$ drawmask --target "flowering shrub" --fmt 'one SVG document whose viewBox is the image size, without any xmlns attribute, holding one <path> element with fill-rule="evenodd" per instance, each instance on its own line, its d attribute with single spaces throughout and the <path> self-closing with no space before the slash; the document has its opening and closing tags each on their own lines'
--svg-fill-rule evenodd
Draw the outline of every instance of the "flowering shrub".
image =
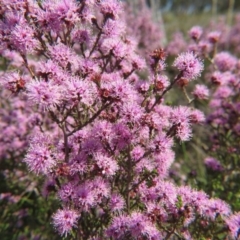
<svg viewBox="0 0 240 240">
<path fill-rule="evenodd" d="M 201 111 L 189 106 L 192 100 L 188 96 L 186 88 L 200 76 L 203 69 L 203 62 L 192 50 L 178 55 L 173 64 L 177 76 L 170 80 L 166 73 L 166 53 L 161 47 L 151 52 L 148 62 L 137 54 L 137 43 L 127 34 L 126 26 L 120 17 L 123 10 L 121 2 L 114 0 L 83 0 L 79 3 L 73 0 L 39 1 L 15 1 L 3 0 L 1 8 L 2 15 L 0 25 L 0 49 L 4 57 L 9 60 L 8 68 L 1 76 L 2 91 L 13 97 L 11 106 L 6 111 L 14 110 L 17 103 L 22 99 L 24 108 L 22 112 L 23 116 L 17 116 L 16 121 L 23 123 L 23 129 L 8 129 L 13 139 L 19 131 L 20 146 L 29 145 L 24 160 L 31 172 L 35 175 L 44 177 L 46 181 L 44 194 L 45 198 L 52 192 L 59 201 L 59 208 L 52 216 L 52 224 L 62 237 L 81 239 L 169 239 L 175 237 L 187 239 L 196 239 L 227 236 L 229 229 L 232 235 L 236 237 L 236 215 L 232 215 L 229 205 L 218 198 L 212 198 L 202 191 L 198 191 L 187 186 L 177 186 L 169 179 L 169 169 L 175 158 L 174 145 L 190 139 L 192 135 L 192 126 L 204 122 L 205 118 Z M 188 102 L 185 106 L 167 106 L 163 100 L 167 94 L 177 84 L 186 97 Z M 209 93 L 203 86 L 198 85 L 192 94 L 201 99 L 207 98 Z M 236 62 L 234 57 L 225 56 L 233 61 L 227 68 L 221 58 L 217 61 L 222 68 L 218 70 L 231 70 Z M 18 149 L 17 145 L 12 144 L 10 154 Z M 230 90 L 221 92 L 220 96 L 231 94 Z M 149 76 L 145 78 L 141 71 L 148 72 Z M 8 148 L 4 146 L 4 153 L 6 156 Z M 3 129 L 10 127 L 5 123 Z M 32 119 L 31 125 L 28 118 Z"/>
<path fill-rule="evenodd" d="M 207 144 L 203 144 L 205 152 L 208 156 L 203 160 L 206 168 L 205 180 L 195 181 L 195 185 L 204 190 L 213 197 L 218 197 L 228 202 L 235 211 L 240 211 L 238 182 L 240 177 L 238 168 L 239 162 L 239 82 L 239 59 L 237 58 L 238 50 L 235 41 L 238 35 L 239 23 L 237 20 L 231 29 L 224 22 L 220 22 L 218 27 L 219 31 L 210 31 L 197 26 L 193 27 L 189 32 L 190 42 L 185 41 L 185 45 L 188 51 L 193 51 L 196 55 L 204 57 L 209 64 L 207 71 L 203 80 L 205 85 L 196 85 L 192 93 L 196 99 L 210 99 L 208 106 L 205 107 L 207 113 L 205 125 L 207 138 L 211 140 Z M 239 213 L 236 213 L 228 223 L 228 227 L 236 230 L 231 230 L 233 238 L 239 238 L 239 222 L 236 220 Z M 176 41 L 173 38 L 172 42 Z"/>
</svg>

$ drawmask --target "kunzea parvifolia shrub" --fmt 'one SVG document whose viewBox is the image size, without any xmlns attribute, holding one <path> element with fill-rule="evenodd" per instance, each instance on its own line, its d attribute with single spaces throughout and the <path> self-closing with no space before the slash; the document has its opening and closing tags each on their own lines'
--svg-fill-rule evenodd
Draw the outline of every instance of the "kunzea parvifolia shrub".
<svg viewBox="0 0 240 240">
<path fill-rule="evenodd" d="M 28 107 L 29 116 L 37 115 L 40 122 L 29 129 L 31 135 L 27 140 L 29 147 L 23 160 L 31 172 L 50 181 L 53 190 L 61 205 L 52 215 L 52 224 L 60 235 L 72 239 L 169 239 L 174 237 L 186 239 L 200 239 L 204 237 L 226 236 L 230 230 L 233 237 L 237 236 L 237 215 L 232 215 L 229 205 L 218 198 L 211 198 L 205 193 L 186 186 L 177 186 L 168 179 L 168 171 L 175 158 L 173 146 L 180 141 L 189 141 L 192 135 L 192 126 L 204 121 L 204 113 L 188 105 L 169 106 L 164 103 L 165 96 L 176 85 L 180 86 L 187 95 L 185 87 L 199 77 L 203 69 L 203 62 L 191 51 L 179 53 L 173 64 L 177 74 L 172 80 L 165 73 L 165 51 L 160 47 L 151 52 L 147 64 L 144 58 L 137 55 L 136 42 L 132 36 L 126 33 L 126 24 L 120 17 L 123 10 L 121 2 L 114 0 L 83 0 L 79 2 L 73 0 L 19 1 L 1 0 L 0 48 L 3 55 L 13 53 L 12 63 L 15 57 L 21 66 L 9 68 L 1 75 L 1 85 L 14 96 L 24 99 Z M 148 75 L 145 79 L 140 72 L 147 69 Z"/>
</svg>

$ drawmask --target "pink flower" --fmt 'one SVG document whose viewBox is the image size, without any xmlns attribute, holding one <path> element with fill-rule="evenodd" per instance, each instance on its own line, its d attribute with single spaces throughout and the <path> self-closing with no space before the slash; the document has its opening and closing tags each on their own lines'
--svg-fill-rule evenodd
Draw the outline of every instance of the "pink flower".
<svg viewBox="0 0 240 240">
<path fill-rule="evenodd" d="M 169 85 L 170 83 L 167 76 L 163 75 L 159 75 L 161 76 L 157 76 L 155 82 L 155 86 L 156 90 L 160 91 L 164 91 Z"/>
<path fill-rule="evenodd" d="M 168 176 L 170 166 L 171 166 L 174 161 L 175 157 L 175 153 L 171 150 L 167 150 L 162 153 L 157 154 L 154 158 L 156 165 L 157 170 L 159 174 L 159 178 L 162 179 L 163 179 Z"/>
<path fill-rule="evenodd" d="M 103 200 L 104 199 L 108 198 L 110 193 L 110 189 L 109 182 L 100 177 L 97 177 L 93 179 L 93 180 L 89 182 L 89 187 L 91 188 L 92 192 L 94 195 L 95 203 L 101 203 Z"/>
<path fill-rule="evenodd" d="M 0 84 L 2 85 L 7 89 L 13 93 L 17 93 L 25 88 L 26 80 L 17 72 L 7 72 L 9 73 L 5 73 L 1 78 L 2 82 Z"/>
<path fill-rule="evenodd" d="M 138 239 L 142 236 L 146 236 L 148 240 L 149 239 L 161 239 L 159 231 L 156 228 L 148 219 L 145 215 L 139 212 L 132 212 L 130 217 L 129 220 L 128 226 L 131 233 L 131 235 L 133 238 L 134 239 Z"/>
<path fill-rule="evenodd" d="M 215 91 L 214 96 L 215 98 L 226 99 L 234 94 L 234 93 L 233 89 L 227 86 L 221 86 Z"/>
<path fill-rule="evenodd" d="M 135 70 L 139 70 L 144 68 L 146 67 L 146 63 L 144 59 L 139 56 L 135 54 L 131 54 L 129 57 L 129 59 L 131 62 L 132 66 Z"/>
<path fill-rule="evenodd" d="M 220 162 L 216 159 L 212 157 L 208 157 L 206 158 L 205 158 L 204 162 L 207 168 L 208 168 L 214 171 L 219 171 L 219 172 L 224 170 L 224 169 Z"/>
<path fill-rule="evenodd" d="M 108 237 L 112 237 L 114 239 L 121 239 L 121 236 L 124 236 L 128 230 L 129 218 L 130 217 L 125 215 L 121 215 L 119 216 L 115 216 L 112 221 L 111 223 L 106 230 L 106 234 Z"/>
<path fill-rule="evenodd" d="M 36 21 L 38 22 L 42 29 L 51 30 L 55 32 L 59 32 L 64 28 L 66 23 L 68 26 L 72 26 L 75 24 L 80 20 L 79 15 L 77 12 L 78 9 L 77 2 L 73 0 L 67 0 L 69 1 L 62 0 L 56 1 L 46 0 L 42 2 L 41 9 L 37 8 L 35 9 L 35 13 Z"/>
<path fill-rule="evenodd" d="M 155 152 L 158 153 L 160 152 L 163 153 L 171 148 L 173 144 L 173 142 L 172 138 L 169 137 L 162 133 L 162 134 L 157 135 L 155 139 L 154 140 L 154 144 Z"/>
<path fill-rule="evenodd" d="M 75 187 L 72 182 L 70 182 L 65 184 L 64 184 L 58 192 L 58 194 L 60 198 L 62 201 L 67 202 L 71 200 L 71 198 L 72 200 L 75 192 Z"/>
<path fill-rule="evenodd" d="M 116 161 L 113 159 L 109 157 L 99 153 L 98 153 L 94 155 L 94 160 L 95 158 L 96 163 L 100 170 L 102 174 L 107 176 L 108 177 L 114 175 L 115 173 L 118 169 L 119 168 Z"/>
<path fill-rule="evenodd" d="M 223 73 L 219 72 L 220 71 L 215 71 L 215 73 L 214 71 L 211 77 L 211 79 L 212 83 L 220 85 L 223 85 L 224 83 Z"/>
<path fill-rule="evenodd" d="M 52 82 L 48 82 L 36 80 L 31 82 L 27 84 L 27 95 L 31 101 L 37 105 L 39 105 L 42 109 L 47 110 L 51 109 L 57 105 L 61 103 L 62 97 L 62 88 Z"/>
<path fill-rule="evenodd" d="M 113 19 L 108 19 L 104 26 L 103 27 L 103 32 L 106 36 L 107 37 L 116 37 L 120 36 L 124 33 L 125 29 L 125 25 L 120 21 L 112 20 Z"/>
<path fill-rule="evenodd" d="M 85 30 L 76 30 L 75 32 L 74 30 L 73 37 L 73 41 L 80 44 L 84 44 L 83 43 L 87 45 L 88 47 L 91 41 L 91 37 L 89 31 Z"/>
<path fill-rule="evenodd" d="M 77 105 L 79 103 L 83 103 L 88 106 L 90 106 L 96 100 L 97 96 L 97 90 L 95 84 L 92 82 L 80 79 L 81 78 L 74 77 L 70 77 L 70 79 L 64 83 L 65 87 L 64 91 L 66 100 L 68 100 L 69 104 L 75 106 L 73 105 Z"/>
<path fill-rule="evenodd" d="M 117 59 L 122 59 L 128 55 L 128 48 L 126 44 L 124 44 L 118 37 L 116 38 L 108 38 L 103 41 L 101 46 L 101 50 L 105 52 L 109 52 L 112 51 L 112 52 Z"/>
<path fill-rule="evenodd" d="M 204 99 L 208 99 L 209 95 L 209 89 L 204 85 L 197 84 L 195 87 L 194 91 L 192 93 L 196 98 L 201 100 Z"/>
<path fill-rule="evenodd" d="M 239 212 L 235 213 L 236 214 L 230 216 L 230 217 L 226 219 L 226 223 L 230 231 L 232 237 L 236 239 L 240 236 L 240 212 Z"/>
<path fill-rule="evenodd" d="M 11 37 L 10 40 L 13 47 L 18 51 L 23 54 L 30 53 L 34 51 L 40 45 L 38 41 L 34 37 L 34 31 L 31 27 L 26 24 L 22 24 L 16 26 L 11 33 Z"/>
<path fill-rule="evenodd" d="M 120 2 L 113 0 L 106 0 L 104 1 L 100 1 L 99 6 L 100 4 L 100 9 L 101 13 L 105 16 L 104 17 L 113 19 L 115 20 L 117 18 L 121 11 L 122 10 Z"/>
<path fill-rule="evenodd" d="M 89 184 L 88 182 L 79 186 L 76 192 L 75 196 L 75 200 L 76 204 L 83 208 L 84 211 L 87 211 L 96 204 L 95 199 L 94 193 L 91 188 L 91 184 Z"/>
<path fill-rule="evenodd" d="M 207 40 L 208 38 L 209 42 L 214 44 L 218 42 L 220 38 L 221 34 L 221 32 L 217 31 L 214 31 L 210 32 L 207 36 Z"/>
<path fill-rule="evenodd" d="M 60 84 L 66 80 L 69 76 L 57 63 L 51 60 L 46 61 L 48 62 L 42 61 L 38 62 L 37 67 L 36 65 L 37 70 L 36 71 L 38 76 L 47 81 L 51 79 L 56 84 Z"/>
<path fill-rule="evenodd" d="M 189 140 L 191 138 L 192 132 L 190 126 L 190 118 L 191 112 L 190 108 L 183 106 L 179 106 L 181 107 L 176 107 L 176 108 L 172 110 L 170 120 L 173 124 L 171 131 L 173 135 L 176 134 L 176 135 L 180 140 L 185 141 Z"/>
<path fill-rule="evenodd" d="M 201 40 L 198 44 L 198 52 L 199 50 L 200 54 L 205 55 L 210 52 L 211 52 L 212 48 L 213 48 L 212 44 L 207 41 L 203 40 Z"/>
<path fill-rule="evenodd" d="M 24 160 L 27 164 L 31 171 L 33 171 L 37 174 L 48 174 L 51 169 L 56 165 L 56 160 L 54 159 L 52 151 L 47 146 L 43 145 L 36 144 L 32 144 L 29 149 L 27 154 Z"/>
<path fill-rule="evenodd" d="M 214 58 L 214 62 L 218 68 L 219 70 L 224 72 L 226 71 L 230 71 L 234 69 L 237 63 L 237 59 L 229 53 L 227 52 L 221 52 L 217 54 L 216 55 Z"/>
<path fill-rule="evenodd" d="M 239 135 L 240 135 L 240 123 L 237 123 L 234 127 L 233 129 L 236 134 Z"/>
<path fill-rule="evenodd" d="M 190 122 L 193 123 L 201 123 L 205 121 L 205 117 L 203 112 L 197 109 L 196 109 L 192 110 L 192 111 L 190 115 Z"/>
<path fill-rule="evenodd" d="M 53 224 L 61 235 L 65 235 L 66 236 L 72 229 L 72 228 L 77 226 L 77 221 L 79 217 L 79 216 L 75 210 L 65 209 L 61 210 L 59 209 L 53 216 Z"/>
<path fill-rule="evenodd" d="M 77 12 L 78 10 L 77 2 L 73 0 L 67 0 L 69 1 L 62 0 L 60 1 L 56 1 L 54 5 L 55 5 L 53 9 L 52 8 L 52 12 L 56 12 L 58 16 L 58 19 L 65 23 L 66 23 L 69 25 L 73 25 L 77 23 L 80 20 L 79 15 Z M 53 7 L 53 4 L 52 5 Z"/>
<path fill-rule="evenodd" d="M 65 45 L 61 43 L 60 43 L 53 46 L 49 46 L 49 49 L 52 60 L 53 60 L 58 63 L 61 67 L 66 68 L 68 65 L 69 64 L 73 62 L 73 59 L 74 55 L 72 49 Z"/>
<path fill-rule="evenodd" d="M 230 215 L 231 211 L 229 205 L 225 202 L 219 199 L 207 199 L 209 200 L 205 201 L 205 204 L 201 206 L 203 212 L 202 213 L 204 216 L 209 218 L 214 221 L 215 218 L 219 215 L 222 217 L 226 217 Z"/>
<path fill-rule="evenodd" d="M 110 206 L 111 211 L 121 211 L 123 208 L 125 204 L 125 202 L 122 196 L 118 194 L 113 194 L 110 199 L 109 204 L 109 208 Z"/>
<path fill-rule="evenodd" d="M 189 32 L 190 37 L 194 40 L 199 40 L 203 32 L 203 31 L 202 27 L 198 26 L 195 26 L 191 28 Z"/>
<path fill-rule="evenodd" d="M 136 146 L 136 148 L 135 146 L 131 152 L 131 156 L 134 160 L 138 160 L 139 159 L 143 156 L 145 152 L 143 148 L 140 146 Z"/>
<path fill-rule="evenodd" d="M 112 140 L 113 146 L 115 146 L 118 148 L 116 149 L 122 150 L 128 145 L 131 140 L 132 136 L 127 126 L 122 123 L 120 123 L 115 125 L 113 131 L 115 132 L 114 137 Z"/>
<path fill-rule="evenodd" d="M 187 79 L 190 80 L 197 78 L 201 73 L 203 70 L 203 63 L 191 52 L 186 52 L 188 53 L 183 53 L 178 56 L 175 60 L 173 64 L 173 66 L 177 68 L 182 73 L 182 77 Z"/>
<path fill-rule="evenodd" d="M 145 81 L 139 81 L 136 85 L 137 90 L 142 93 L 144 93 L 148 91 L 150 86 L 149 82 Z"/>
</svg>

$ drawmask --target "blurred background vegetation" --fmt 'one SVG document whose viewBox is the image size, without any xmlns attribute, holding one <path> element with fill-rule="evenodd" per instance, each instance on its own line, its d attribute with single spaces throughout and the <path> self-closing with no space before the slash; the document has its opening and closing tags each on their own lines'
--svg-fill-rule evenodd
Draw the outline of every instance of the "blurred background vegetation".
<svg viewBox="0 0 240 240">
<path fill-rule="evenodd" d="M 161 9 L 166 12 L 168 11 L 179 12 L 195 13 L 204 12 L 211 12 L 213 8 L 217 8 L 218 11 L 223 13 L 228 9 L 229 5 L 233 5 L 233 6 L 235 10 L 239 10 L 240 8 L 240 1 L 234 0 L 200 0 L 202 1 L 196 0 L 147 0 L 148 6 L 149 4 L 150 7 L 153 2 L 159 2 L 159 6 L 161 6 Z"/>
<path fill-rule="evenodd" d="M 230 26 L 232 22 L 234 14 L 240 10 L 240 1 L 238 0 L 179 0 L 123 0 L 130 4 L 135 5 L 136 9 L 139 3 L 146 3 L 151 9 L 156 20 L 164 27 L 165 31 L 165 38 L 164 42 L 167 43 L 167 41 L 171 36 L 174 32 L 179 31 L 186 33 L 192 26 L 197 25 L 204 26 L 202 27 L 208 26 L 211 21 L 217 21 L 220 16 L 225 16 Z"/>
</svg>

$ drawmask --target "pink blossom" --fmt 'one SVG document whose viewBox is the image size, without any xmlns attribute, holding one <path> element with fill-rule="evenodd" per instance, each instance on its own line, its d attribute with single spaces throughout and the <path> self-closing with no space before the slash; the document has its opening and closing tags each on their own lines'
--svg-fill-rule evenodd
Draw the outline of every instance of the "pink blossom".
<svg viewBox="0 0 240 240">
<path fill-rule="evenodd" d="M 227 86 L 221 86 L 215 91 L 214 96 L 216 98 L 225 99 L 233 95 L 233 89 Z"/>
<path fill-rule="evenodd" d="M 74 195 L 76 205 L 77 205 L 83 208 L 84 211 L 90 211 L 88 210 L 96 204 L 95 199 L 94 193 L 91 189 L 91 185 L 89 183 L 85 183 L 81 185 L 80 185 L 76 191 L 75 197 Z"/>
<path fill-rule="evenodd" d="M 87 106 L 90 106 L 97 98 L 97 90 L 95 85 L 93 82 L 85 81 L 76 77 L 71 77 L 65 83 L 65 89 L 64 91 L 66 98 L 68 101 L 70 105 L 76 105 L 79 103 L 83 103 Z"/>
<path fill-rule="evenodd" d="M 201 100 L 204 99 L 208 99 L 209 95 L 209 89 L 204 85 L 197 84 L 195 87 L 194 91 L 192 93 L 196 98 Z"/>
<path fill-rule="evenodd" d="M 203 123 L 205 120 L 205 116 L 203 112 L 197 109 L 196 109 L 192 110 L 192 111 L 190 115 L 190 119 L 191 123 Z"/>
<path fill-rule="evenodd" d="M 105 178 L 99 177 L 95 177 L 91 182 L 90 180 L 89 185 L 94 195 L 95 203 L 101 203 L 104 199 L 109 198 L 110 192 L 110 187 L 109 182 L 104 179 Z"/>
<path fill-rule="evenodd" d="M 133 69 L 138 70 L 140 70 L 146 68 L 146 64 L 145 60 L 136 54 L 132 54 L 130 55 L 129 56 L 129 61 L 131 62 Z"/>
<path fill-rule="evenodd" d="M 103 27 L 103 33 L 108 37 L 117 37 L 122 35 L 125 31 L 125 26 L 122 22 L 118 20 L 116 21 L 117 20 L 108 19 L 104 26 Z"/>
<path fill-rule="evenodd" d="M 201 55 L 205 56 L 207 54 L 211 52 L 213 47 L 212 44 L 205 40 L 201 40 L 198 44 L 198 51 Z"/>
<path fill-rule="evenodd" d="M 233 129 L 237 135 L 240 135 L 240 123 L 237 123 L 234 127 Z"/>
<path fill-rule="evenodd" d="M 217 31 L 214 31 L 210 32 L 207 36 L 207 38 L 209 42 L 214 44 L 218 42 L 220 38 L 221 34 L 221 32 Z"/>
<path fill-rule="evenodd" d="M 125 202 L 122 196 L 118 194 L 113 194 L 111 197 L 109 204 L 111 210 L 114 211 L 121 211 L 125 205 Z"/>
<path fill-rule="evenodd" d="M 54 108 L 55 106 L 60 104 L 62 99 L 62 87 L 54 84 L 55 83 L 50 82 L 46 82 L 41 80 L 36 80 L 29 83 L 28 83 L 26 87 L 27 89 L 27 95 L 31 101 L 35 104 L 40 106 L 42 109 L 47 110 Z"/>
<path fill-rule="evenodd" d="M 138 212 L 132 212 L 130 217 L 129 220 L 129 229 L 133 238 L 137 239 L 138 238 L 141 236 L 146 236 L 150 238 L 151 234 L 153 234 L 152 230 L 153 231 L 155 232 L 155 235 L 157 231 L 158 232 L 158 236 L 160 235 L 156 228 L 155 229 L 153 225 L 142 213 Z"/>
<path fill-rule="evenodd" d="M 138 90 L 138 91 L 143 92 L 143 93 L 148 91 L 150 86 L 150 83 L 146 81 L 139 81 L 136 86 Z"/>
<path fill-rule="evenodd" d="M 72 37 L 74 42 L 82 44 L 84 44 L 82 43 L 86 44 L 88 47 L 89 45 L 90 44 L 92 39 L 91 40 L 91 35 L 88 30 L 82 30 L 78 29 L 76 30 L 72 33 L 73 37 Z"/>
<path fill-rule="evenodd" d="M 25 88 L 26 80 L 26 79 L 17 72 L 9 72 L 5 74 L 1 77 L 2 82 L 0 84 L 4 86 L 13 93 L 17 93 Z"/>
<path fill-rule="evenodd" d="M 229 216 L 231 212 L 229 205 L 225 202 L 219 199 L 209 199 L 206 203 L 206 204 L 203 208 L 203 214 L 207 217 L 211 218 L 213 220 L 219 215 L 224 218 L 225 217 Z"/>
<path fill-rule="evenodd" d="M 44 175 L 47 181 L 44 187 L 46 196 L 53 188 L 62 208 L 53 215 L 53 224 L 61 235 L 68 235 L 73 228 L 79 225 L 81 237 L 92 239 L 147 239 L 158 240 L 179 235 L 191 240 L 189 226 L 204 221 L 215 221 L 219 214 L 223 220 L 230 214 L 229 206 L 220 200 L 210 198 L 206 193 L 184 186 L 179 187 L 171 181 L 169 172 L 175 158 L 175 143 L 189 140 L 192 135 L 192 125 L 205 122 L 204 114 L 192 105 L 182 106 L 178 102 L 174 108 L 165 96 L 172 88 L 176 81 L 181 80 L 188 82 L 199 77 L 203 69 L 203 63 L 196 54 L 211 58 L 217 37 L 210 42 L 205 39 L 200 42 L 202 29 L 196 26 L 190 30 L 190 36 L 195 40 L 194 44 L 188 45 L 181 34 L 176 34 L 175 38 L 168 46 L 166 52 L 179 55 L 172 64 L 179 72 L 175 79 L 171 79 L 173 74 L 163 73 L 167 68 L 165 51 L 159 46 L 162 36 L 158 24 L 152 22 L 150 11 L 140 6 L 140 13 L 133 14 L 137 9 L 123 11 L 121 0 L 80 0 L 60 0 L 28 1 L 2 0 L 0 11 L 4 15 L 0 19 L 0 51 L 7 60 L 7 74 L 0 73 L 2 86 L 17 94 L 7 98 L 4 89 L 0 91 L 4 108 L 0 109 L 0 129 L 3 137 L 0 146 L 0 160 L 17 160 L 27 151 L 24 161 L 33 173 Z M 231 98 L 237 89 L 239 73 L 236 67 L 226 66 L 225 62 L 228 57 L 224 59 L 214 59 L 218 72 L 213 73 L 212 81 L 218 84 L 211 105 L 217 107 L 209 117 L 207 123 L 222 125 L 227 128 L 229 123 L 226 115 L 236 116 L 240 109 L 240 104 L 231 104 Z M 197 98 L 206 100 L 209 94 L 207 87 L 197 84 L 192 94 Z M 144 51 L 152 51 L 147 65 Z M 238 130 L 236 121 L 232 121 L 231 129 Z M 139 22 L 131 21 L 126 24 L 124 20 L 137 18 Z M 188 48 L 195 52 L 178 53 Z M 17 67 L 20 73 L 8 71 Z M 80 215 L 84 215 L 84 219 L 78 220 Z M 181 181 L 187 180 L 181 175 Z M 219 42 L 219 48 L 224 47 Z M 236 59 L 231 55 L 230 60 Z"/>
<path fill-rule="evenodd" d="M 212 83 L 222 85 L 226 84 L 225 83 L 223 75 L 224 74 L 218 71 L 216 71 L 214 72 L 213 73 L 211 77 L 211 79 Z"/>
<path fill-rule="evenodd" d="M 119 168 L 116 161 L 109 157 L 99 153 L 98 153 L 94 155 L 94 158 L 98 167 L 99 168 L 101 173 L 106 176 L 111 176 L 115 174 L 115 173 L 118 169 Z"/>
<path fill-rule="evenodd" d="M 36 68 L 37 75 L 46 81 L 50 80 L 54 81 L 55 84 L 60 85 L 67 79 L 70 78 L 69 74 L 60 67 L 57 63 L 57 62 L 50 60 L 46 61 L 40 61 Z"/>
<path fill-rule="evenodd" d="M 103 15 L 107 18 L 110 18 L 115 20 L 121 12 L 122 10 L 121 3 L 117 1 L 113 0 L 104 0 L 106 1 L 102 1 L 98 4 L 100 5 L 100 10 Z"/>
<path fill-rule="evenodd" d="M 162 76 L 157 76 L 155 82 L 155 86 L 156 90 L 160 91 L 164 91 L 170 84 L 168 77 L 164 75 L 160 75 Z"/>
<path fill-rule="evenodd" d="M 112 237 L 116 239 L 118 239 L 125 235 L 128 230 L 129 218 L 129 216 L 123 215 L 123 214 L 119 216 L 115 216 L 112 221 L 110 225 L 106 230 L 106 234 L 108 237 Z"/>
<path fill-rule="evenodd" d="M 203 31 L 202 27 L 198 26 L 195 26 L 191 28 L 189 32 L 190 37 L 194 40 L 199 40 L 203 32 Z"/>
<path fill-rule="evenodd" d="M 56 165 L 56 160 L 55 160 L 52 152 L 49 148 L 49 147 L 42 145 L 37 145 L 35 144 L 31 146 L 24 160 L 27 164 L 31 171 L 33 171 L 37 174 L 41 173 L 44 174 L 48 174 L 51 169 Z"/>
<path fill-rule="evenodd" d="M 165 179 L 168 175 L 169 174 L 169 170 L 174 161 L 175 157 L 175 153 L 171 150 L 170 149 L 165 151 L 162 153 L 158 153 L 160 154 L 155 155 L 155 161 L 157 170 L 159 174 L 159 178 L 161 179 Z"/>
<path fill-rule="evenodd" d="M 185 79 L 191 80 L 197 78 L 201 73 L 203 69 L 203 64 L 193 53 L 189 52 L 185 53 L 183 53 L 178 56 L 175 60 L 173 64 L 173 66 L 177 68 L 182 73 L 182 77 L 187 78 Z"/>
<path fill-rule="evenodd" d="M 53 224 L 61 235 L 63 236 L 64 235 L 66 236 L 72 229 L 72 228 L 77 226 L 77 221 L 79 217 L 79 216 L 75 210 L 65 209 L 61 210 L 59 209 L 53 216 Z"/>
<path fill-rule="evenodd" d="M 23 54 L 30 53 L 34 51 L 39 47 L 39 43 L 37 39 L 34 38 L 34 31 L 31 27 L 26 24 L 22 25 L 17 25 L 13 30 L 11 33 L 11 43 L 15 49 L 16 50 Z"/>
<path fill-rule="evenodd" d="M 173 124 L 171 131 L 168 133 L 174 134 L 183 141 L 186 141 L 190 139 L 192 134 L 192 132 L 190 126 L 190 118 L 191 112 L 190 108 L 184 106 L 180 106 L 172 110 L 170 120 Z"/>
<path fill-rule="evenodd" d="M 224 170 L 224 169 L 221 164 L 218 160 L 212 157 L 208 157 L 206 158 L 205 158 L 204 162 L 207 168 L 208 168 L 214 171 L 218 171 L 220 172 Z"/>
<path fill-rule="evenodd" d="M 75 188 L 74 184 L 71 182 L 64 184 L 58 192 L 58 194 L 61 200 L 65 202 L 69 202 L 72 198 L 73 199 L 75 192 L 76 189 Z"/>
<path fill-rule="evenodd" d="M 230 231 L 232 237 L 237 239 L 239 237 L 240 233 L 240 213 L 238 212 L 234 214 L 230 216 L 230 217 L 226 219 L 226 223 Z"/>
<path fill-rule="evenodd" d="M 126 44 L 119 40 L 121 39 L 117 38 L 111 39 L 109 38 L 104 40 L 101 46 L 101 49 L 105 52 L 107 52 L 112 51 L 112 52 L 117 59 L 122 59 L 128 55 L 128 53 L 127 49 L 128 49 Z"/>
<path fill-rule="evenodd" d="M 214 58 L 214 62 L 220 71 L 224 72 L 226 71 L 230 71 L 234 69 L 237 63 L 237 59 L 229 53 L 227 52 L 221 52 L 217 54 L 216 55 Z"/>
<path fill-rule="evenodd" d="M 144 154 L 144 149 L 140 146 L 136 146 L 136 148 L 135 146 L 131 152 L 131 155 L 134 160 L 137 160 L 141 158 Z"/>
<path fill-rule="evenodd" d="M 61 66 L 64 68 L 65 68 L 70 64 L 73 62 L 74 55 L 72 51 L 72 49 L 65 45 L 61 43 L 55 45 L 54 46 L 50 46 L 49 49 L 51 57 L 51 58 Z"/>
</svg>

